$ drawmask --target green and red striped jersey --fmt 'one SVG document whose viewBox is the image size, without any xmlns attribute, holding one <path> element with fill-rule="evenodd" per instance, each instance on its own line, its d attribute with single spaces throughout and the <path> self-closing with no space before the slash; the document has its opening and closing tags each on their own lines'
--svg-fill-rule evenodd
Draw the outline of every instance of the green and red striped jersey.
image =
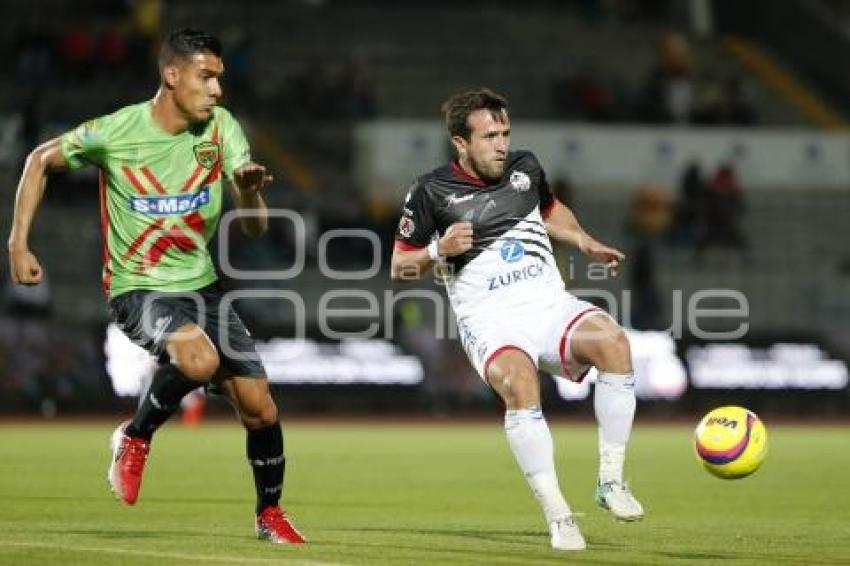
<svg viewBox="0 0 850 566">
<path fill-rule="evenodd" d="M 163 131 L 152 118 L 152 102 L 147 102 L 125 107 L 111 114 L 88 121 L 61 137 L 62 151 L 70 167 L 77 168 L 90 164 L 100 168 L 100 200 L 104 247 L 103 285 L 108 296 L 113 297 L 134 289 L 169 291 L 194 291 L 213 282 L 217 277 L 207 246 L 217 227 L 222 207 L 222 174 L 231 180 L 234 170 L 250 161 L 250 149 L 239 124 L 227 110 L 217 106 L 208 121 L 175 135 Z"/>
</svg>

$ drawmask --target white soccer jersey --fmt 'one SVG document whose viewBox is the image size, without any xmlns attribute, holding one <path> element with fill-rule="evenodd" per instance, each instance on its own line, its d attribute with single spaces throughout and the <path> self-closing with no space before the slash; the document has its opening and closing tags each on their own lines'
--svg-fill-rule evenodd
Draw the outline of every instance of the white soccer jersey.
<svg viewBox="0 0 850 566">
<path fill-rule="evenodd" d="M 483 250 L 458 272 L 449 269 L 446 279 L 447 291 L 454 311 L 458 319 L 479 314 L 510 310 L 532 309 L 564 291 L 564 282 L 556 266 L 550 241 L 546 233 L 539 209 L 535 208 L 501 236 L 493 237 L 491 242 L 477 244 L 483 246 Z"/>
<path fill-rule="evenodd" d="M 468 175 L 454 162 L 419 178 L 410 190 L 396 234 L 396 245 L 404 250 L 426 247 L 433 237 L 442 236 L 451 224 L 460 221 L 471 221 L 473 225 L 473 247 L 464 254 L 448 258 L 444 266 L 447 291 L 457 319 L 462 344 L 476 370 L 484 378 L 490 361 L 501 351 L 511 347 L 526 352 L 536 366 L 577 381 L 583 378 L 588 368 L 572 359 L 571 339 L 577 325 L 587 317 L 607 314 L 596 307 L 569 294 L 555 262 L 543 219 L 555 202 L 539 162 L 531 152 L 513 152 L 508 155 L 504 174 L 499 181 L 488 185 Z"/>
<path fill-rule="evenodd" d="M 451 224 L 461 221 L 471 221 L 473 225 L 473 246 L 467 253 L 447 259 L 445 266 L 447 289 L 456 316 L 460 319 L 466 316 L 509 307 L 517 307 L 564 290 L 564 283 L 556 266 L 542 216 L 555 202 L 541 166 L 531 152 L 513 152 L 508 155 L 504 174 L 499 181 L 488 185 L 468 175 L 454 162 L 419 178 L 410 191 L 396 235 L 397 245 L 405 249 L 426 247 L 434 235 L 442 235 Z"/>
</svg>

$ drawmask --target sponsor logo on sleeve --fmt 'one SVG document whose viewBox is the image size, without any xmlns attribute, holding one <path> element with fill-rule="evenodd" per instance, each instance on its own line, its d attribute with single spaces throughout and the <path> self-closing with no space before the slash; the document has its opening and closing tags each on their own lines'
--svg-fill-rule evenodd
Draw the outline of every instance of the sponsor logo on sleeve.
<svg viewBox="0 0 850 566">
<path fill-rule="evenodd" d="M 406 238 L 410 238 L 415 230 L 415 224 L 413 220 L 407 216 L 403 216 L 400 220 L 399 224 L 398 229 L 400 235 Z"/>
<path fill-rule="evenodd" d="M 85 122 L 80 128 L 79 137 L 84 141 L 92 138 L 95 134 L 98 128 L 98 122 L 96 119 L 92 119 Z"/>
</svg>

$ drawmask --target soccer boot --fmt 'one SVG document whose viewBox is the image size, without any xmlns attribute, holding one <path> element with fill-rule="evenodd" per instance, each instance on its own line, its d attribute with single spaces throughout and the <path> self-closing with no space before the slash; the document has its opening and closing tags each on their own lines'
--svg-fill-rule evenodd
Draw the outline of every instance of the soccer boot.
<svg viewBox="0 0 850 566">
<path fill-rule="evenodd" d="M 268 506 L 257 516 L 255 525 L 257 534 L 259 539 L 269 541 L 276 544 L 301 544 L 307 542 L 305 538 L 296 530 L 279 506 Z"/>
<path fill-rule="evenodd" d="M 586 549 L 586 543 L 576 523 L 573 515 L 568 515 L 552 521 L 549 525 L 551 540 L 550 538 L 552 548 L 558 550 L 572 550 L 574 551 Z"/>
<path fill-rule="evenodd" d="M 181 414 L 181 421 L 184 426 L 193 427 L 200 425 L 203 419 L 206 403 L 206 395 L 199 389 L 198 389 L 186 395 L 181 402 L 182 413 Z"/>
<path fill-rule="evenodd" d="M 116 428 L 111 437 L 111 445 L 113 452 L 112 460 L 108 469 L 108 480 L 113 494 L 120 500 L 129 505 L 135 504 L 140 489 L 144 467 L 146 462 L 150 447 L 149 442 L 143 439 L 130 437 L 125 434 L 125 430 L 130 421 L 125 421 Z"/>
<path fill-rule="evenodd" d="M 603 483 L 598 483 L 597 486 L 595 499 L 597 504 L 604 509 L 608 510 L 618 519 L 624 521 L 634 521 L 641 520 L 645 514 L 642 506 L 635 498 L 625 483 L 613 481 Z"/>
</svg>

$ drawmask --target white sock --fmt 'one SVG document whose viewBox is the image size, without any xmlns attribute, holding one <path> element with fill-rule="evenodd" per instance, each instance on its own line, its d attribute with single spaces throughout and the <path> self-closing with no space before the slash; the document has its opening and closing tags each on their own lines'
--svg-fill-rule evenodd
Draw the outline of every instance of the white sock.
<svg viewBox="0 0 850 566">
<path fill-rule="evenodd" d="M 529 409 L 507 410 L 505 414 L 505 429 L 510 447 L 535 496 L 541 504 L 547 523 L 570 514 L 570 509 L 561 492 L 555 470 L 553 442 L 548 426 L 540 408 L 534 407 Z"/>
<path fill-rule="evenodd" d="M 599 372 L 594 394 L 594 407 L 599 430 L 599 450 L 600 458 L 599 477 L 601 484 L 612 481 L 622 482 L 626 448 L 630 435 L 636 407 L 634 388 L 635 379 L 633 374 L 619 374 Z"/>
</svg>

